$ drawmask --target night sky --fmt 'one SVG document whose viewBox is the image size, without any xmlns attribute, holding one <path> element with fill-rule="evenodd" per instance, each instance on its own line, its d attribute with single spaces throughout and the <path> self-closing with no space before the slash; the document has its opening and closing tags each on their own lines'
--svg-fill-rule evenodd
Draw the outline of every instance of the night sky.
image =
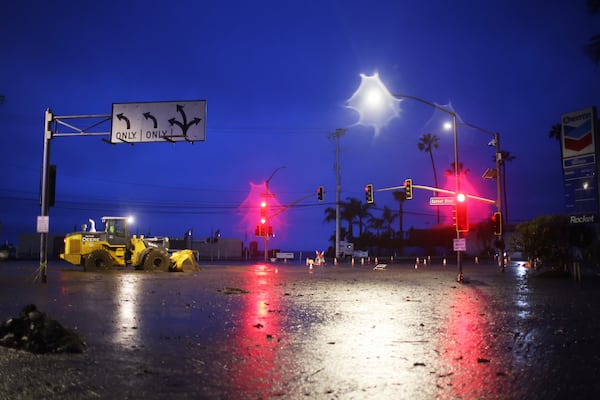
<svg viewBox="0 0 600 400">
<path fill-rule="evenodd" d="M 454 109 L 461 120 L 500 134 L 502 148 L 515 157 L 507 165 L 509 223 L 518 223 L 541 215 L 565 212 L 559 142 L 547 136 L 551 126 L 560 122 L 561 114 L 597 105 L 600 91 L 600 69 L 584 52 L 590 36 L 600 33 L 600 15 L 590 16 L 585 1 L 331 1 L 44 1 L 25 2 L 4 2 L 0 8 L 0 171 L 0 240 L 17 243 L 19 233 L 35 233 L 39 204 L 39 186 L 45 109 L 50 108 L 56 116 L 111 114 L 112 103 L 207 100 L 206 141 L 179 143 L 106 144 L 100 137 L 53 138 L 50 161 L 57 166 L 56 206 L 50 210 L 50 233 L 63 234 L 93 218 L 98 222 L 103 215 L 135 215 L 138 233 L 181 237 L 190 228 L 196 238 L 208 237 L 218 229 L 223 237 L 255 240 L 254 227 L 258 221 L 258 204 L 265 180 L 272 176 L 269 187 L 280 206 L 292 205 L 272 220 L 276 236 L 269 247 L 285 250 L 325 250 L 334 231 L 334 223 L 324 223 L 325 208 L 335 206 L 335 141 L 329 137 L 338 127 L 348 129 L 341 139 L 342 200 L 352 196 L 364 202 L 364 186 L 371 182 L 377 189 L 400 185 L 408 177 L 417 185 L 434 185 L 430 156 L 416 147 L 422 134 L 433 133 L 441 139 L 433 154 L 441 187 L 453 188 L 445 173 L 454 159 L 452 133 L 440 128 L 448 116 L 411 99 L 400 102 L 400 115 L 378 130 L 356 124 L 360 116 L 346 103 L 361 83 L 360 74 L 378 74 L 391 93 L 415 96 Z M 486 168 L 495 167 L 487 134 L 459 125 L 459 159 L 468 170 L 466 187 L 474 194 L 493 199 L 496 195 L 496 182 L 480 178 Z M 417 191 L 405 207 L 404 227 L 428 228 L 436 224 L 436 211 L 429 204 L 430 192 Z M 386 206 L 398 210 L 391 192 L 375 193 L 375 215 Z M 489 217 L 495 208 L 481 204 L 469 214 L 472 224 Z M 326 198 L 319 203 L 316 193 L 323 184 Z"/>
</svg>

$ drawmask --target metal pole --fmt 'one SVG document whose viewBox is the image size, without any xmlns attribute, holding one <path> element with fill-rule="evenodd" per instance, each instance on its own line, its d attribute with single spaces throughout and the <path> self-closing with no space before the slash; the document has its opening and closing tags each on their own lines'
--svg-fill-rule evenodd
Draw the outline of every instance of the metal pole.
<svg viewBox="0 0 600 400">
<path fill-rule="evenodd" d="M 51 124 L 53 120 L 53 115 L 50 109 L 48 108 L 45 113 L 44 139 L 41 181 L 41 217 L 48 217 L 49 206 L 48 191 L 48 180 L 50 161 L 50 141 L 52 138 Z M 40 232 L 40 267 L 41 283 L 47 283 L 47 260 L 48 238 L 48 231 Z"/>
<path fill-rule="evenodd" d="M 266 230 L 264 238 L 265 238 L 265 250 L 264 258 L 265 264 L 268 260 L 269 230 L 270 221 L 269 214 L 270 201 L 269 184 L 270 181 L 279 170 L 285 168 L 285 166 L 280 166 L 272 172 L 271 176 L 265 181 L 266 195 L 266 213 L 265 230 Z"/>
<path fill-rule="evenodd" d="M 340 170 L 341 172 L 340 159 L 340 137 L 346 133 L 346 129 L 338 128 L 333 135 L 336 139 L 336 162 L 335 166 L 336 176 L 336 204 L 335 219 L 336 217 L 335 226 L 335 257 L 339 259 L 340 255 L 340 212 L 341 190 L 341 177 Z"/>
<path fill-rule="evenodd" d="M 455 168 L 455 191 L 457 195 L 460 191 L 459 166 L 458 147 L 457 121 L 457 115 L 453 111 L 452 115 L 453 121 L 454 150 Z M 457 265 L 458 271 L 457 282 L 462 282 L 463 278 L 462 264 L 461 255 L 461 251 L 457 249 Z M 457 234 L 456 238 L 460 240 L 460 233 L 457 228 Z"/>
<path fill-rule="evenodd" d="M 501 221 L 500 223 L 502 227 L 504 224 L 504 213 L 502 213 L 502 176 L 501 172 L 502 156 L 500 145 L 499 132 L 494 133 L 495 151 L 496 170 L 497 196 L 497 201 L 496 203 L 497 209 L 500 213 Z M 505 246 L 501 246 L 504 247 L 498 250 L 500 250 L 498 255 L 500 259 L 499 262 L 501 268 L 503 272 L 505 267 L 504 260 L 504 254 Z M 497 239 L 499 244 L 503 244 L 503 236 L 501 232 Z"/>
<path fill-rule="evenodd" d="M 267 263 L 268 261 L 268 246 L 269 246 L 268 229 L 270 221 L 269 220 L 269 183 L 270 177 L 269 179 L 265 181 L 266 195 L 266 201 L 265 199 L 266 204 L 265 209 L 266 207 L 265 227 L 264 238 L 264 262 Z"/>
</svg>

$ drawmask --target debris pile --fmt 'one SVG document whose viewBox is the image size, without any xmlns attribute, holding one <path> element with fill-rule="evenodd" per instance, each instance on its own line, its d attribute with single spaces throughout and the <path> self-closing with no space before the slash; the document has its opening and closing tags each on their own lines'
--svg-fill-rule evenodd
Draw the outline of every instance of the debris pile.
<svg viewBox="0 0 600 400">
<path fill-rule="evenodd" d="M 77 333 L 65 328 L 58 322 L 51 318 L 47 317 L 45 313 L 39 311 L 34 304 L 29 304 L 20 311 L 18 318 L 11 318 L 4 322 L 0 326 L 0 345 L 12 348 L 25 350 L 34 353 L 81 353 L 85 351 L 86 345 L 82 337 Z"/>
</svg>

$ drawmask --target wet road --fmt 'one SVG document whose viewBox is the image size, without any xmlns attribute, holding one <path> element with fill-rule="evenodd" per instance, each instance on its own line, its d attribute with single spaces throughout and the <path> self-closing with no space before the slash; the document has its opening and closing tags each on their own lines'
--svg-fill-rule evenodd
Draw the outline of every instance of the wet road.
<svg viewBox="0 0 600 400">
<path fill-rule="evenodd" d="M 15 316 L 24 305 L 34 302 L 41 311 L 84 336 L 89 347 L 84 354 L 34 354 L 0 347 L 0 398 L 93 399 L 101 398 L 138 399 L 270 399 L 525 399 L 599 398 L 600 346 L 599 332 L 600 281 L 590 276 L 581 284 L 565 279 L 539 277 L 524 268 L 512 267 L 501 273 L 491 265 L 464 265 L 465 284 L 455 283 L 456 267 L 391 265 L 384 271 L 374 271 L 371 267 L 343 265 L 309 269 L 301 264 L 212 265 L 194 273 L 150 273 L 132 270 L 90 274 L 59 262 L 49 265 L 47 285 L 34 281 L 36 262 L 0 263 L 0 320 Z"/>
</svg>

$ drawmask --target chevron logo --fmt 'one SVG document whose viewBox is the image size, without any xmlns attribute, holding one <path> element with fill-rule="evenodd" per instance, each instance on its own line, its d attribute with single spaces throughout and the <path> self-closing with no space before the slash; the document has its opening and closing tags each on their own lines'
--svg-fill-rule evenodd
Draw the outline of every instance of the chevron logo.
<svg viewBox="0 0 600 400">
<path fill-rule="evenodd" d="M 593 143 L 592 120 L 590 119 L 578 126 L 572 126 L 564 125 L 564 143 L 565 149 L 578 152 L 585 148 Z"/>
</svg>

